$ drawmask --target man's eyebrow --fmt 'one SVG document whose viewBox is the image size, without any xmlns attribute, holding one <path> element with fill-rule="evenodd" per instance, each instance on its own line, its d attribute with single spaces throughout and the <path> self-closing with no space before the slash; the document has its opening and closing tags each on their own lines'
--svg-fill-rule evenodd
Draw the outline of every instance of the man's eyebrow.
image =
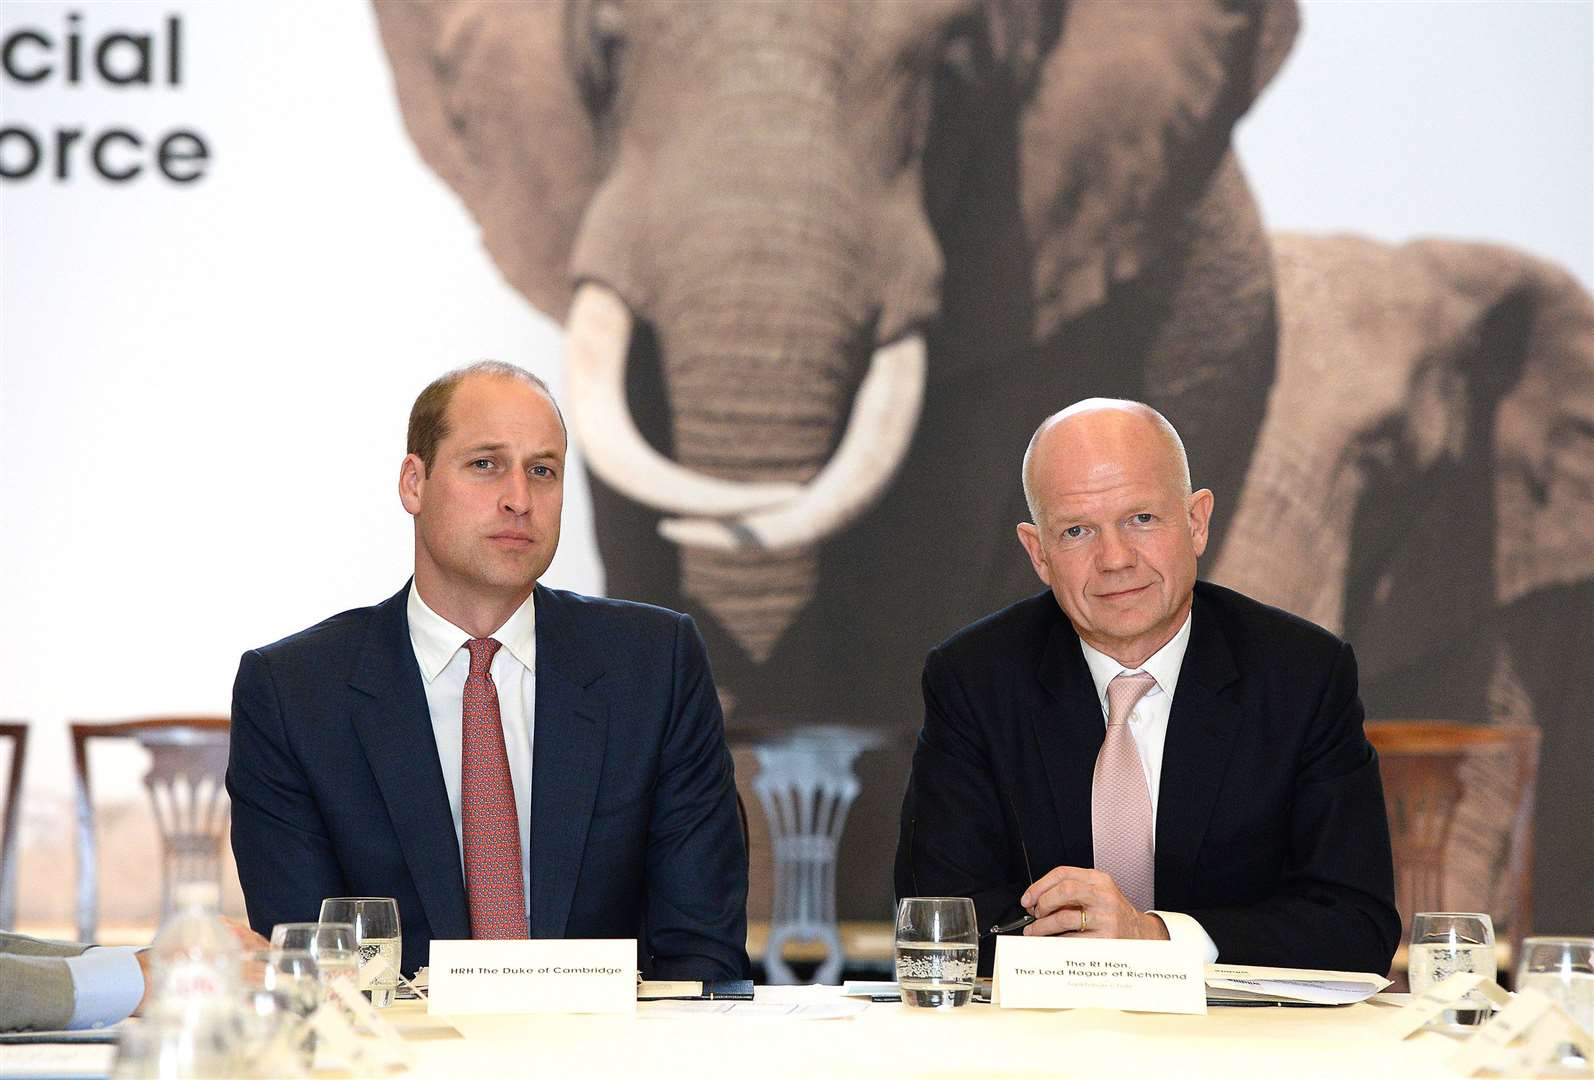
<svg viewBox="0 0 1594 1080">
<path fill-rule="evenodd" d="M 468 457 L 482 454 L 499 453 L 508 450 L 508 444 L 500 442 L 478 444 L 461 450 L 461 454 Z M 528 457 L 539 459 L 549 458 L 562 460 L 564 455 L 563 449 L 558 447 L 549 447 L 533 451 Z"/>
</svg>

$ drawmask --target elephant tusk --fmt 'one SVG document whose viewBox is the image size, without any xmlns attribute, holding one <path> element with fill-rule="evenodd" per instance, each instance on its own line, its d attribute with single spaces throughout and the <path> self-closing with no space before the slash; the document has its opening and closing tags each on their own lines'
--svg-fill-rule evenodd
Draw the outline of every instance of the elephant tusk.
<svg viewBox="0 0 1594 1080">
<path fill-rule="evenodd" d="M 625 369 L 632 325 L 629 309 L 613 290 L 590 281 L 580 286 L 573 299 L 567 324 L 568 371 L 573 433 L 591 470 L 613 488 L 637 502 L 670 513 L 724 518 L 795 500 L 803 488 L 793 483 L 748 483 L 718 479 L 680 466 L 652 449 L 636 427 L 625 401 Z"/>
<path fill-rule="evenodd" d="M 921 412 L 926 379 L 926 359 L 923 338 L 916 334 L 875 350 L 869 370 L 855 398 L 846 431 L 831 460 L 796 498 L 722 522 L 701 517 L 662 520 L 658 530 L 665 538 L 683 546 L 722 550 L 781 550 L 812 544 L 845 528 L 876 501 L 904 461 Z"/>
</svg>

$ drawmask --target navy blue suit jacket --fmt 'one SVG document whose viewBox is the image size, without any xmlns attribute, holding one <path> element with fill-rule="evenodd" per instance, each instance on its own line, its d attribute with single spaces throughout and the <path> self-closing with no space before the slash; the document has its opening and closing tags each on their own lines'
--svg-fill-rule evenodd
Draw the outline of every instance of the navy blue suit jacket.
<svg viewBox="0 0 1594 1080">
<path fill-rule="evenodd" d="M 1155 907 L 1192 915 L 1214 941 L 1223 962 L 1386 972 L 1402 928 L 1394 903 L 1392 857 L 1376 754 L 1365 738 L 1354 656 L 1347 644 L 1309 622 L 1209 583 L 1196 583 L 1190 640 L 1177 683 L 1165 742 L 1155 832 Z M 1031 880 L 1060 865 L 1092 867 L 1091 779 L 1105 730 L 1099 699 L 1075 631 L 1049 591 L 1011 606 L 961 631 L 929 653 L 923 677 L 925 715 L 904 803 L 896 866 L 897 895 L 948 895 L 973 897 L 982 929 L 1019 915 L 1018 898 Z M 981 962 L 989 970 L 994 939 L 986 939 Z"/>
<path fill-rule="evenodd" d="M 722 716 L 701 638 L 689 617 L 659 608 L 547 589 L 535 587 L 536 659 L 528 924 L 532 938 L 638 938 L 641 971 L 658 978 L 702 979 L 745 978 L 747 864 Z M 278 922 L 316 919 L 323 896 L 394 896 L 400 908 L 405 972 L 427 964 L 430 940 L 471 937 L 461 860 L 420 673 L 409 638 L 406 588 L 376 607 L 351 610 L 243 657 L 235 684 L 227 787 L 232 799 L 232 842 L 251 925 L 264 935 Z"/>
</svg>

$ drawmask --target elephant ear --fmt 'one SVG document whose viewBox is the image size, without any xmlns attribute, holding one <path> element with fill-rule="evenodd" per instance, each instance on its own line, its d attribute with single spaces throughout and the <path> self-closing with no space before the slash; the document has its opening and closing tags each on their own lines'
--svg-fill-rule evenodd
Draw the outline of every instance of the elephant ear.
<svg viewBox="0 0 1594 1080">
<path fill-rule="evenodd" d="M 483 0 L 436 2 L 377 0 L 375 8 L 381 40 L 389 58 L 403 120 L 424 161 L 454 189 L 481 228 L 489 254 L 510 284 L 552 319 L 563 320 L 573 292 L 566 271 L 573 240 L 597 182 L 596 154 L 587 115 L 565 59 L 563 5 L 551 3 L 499 3 Z"/>
<path fill-rule="evenodd" d="M 1033 253 L 1034 322 L 1031 329 L 1037 340 L 1050 336 L 1063 321 L 1102 303 L 1111 284 L 1133 279 L 1154 259 L 1157 246 L 1203 193 L 1228 148 L 1231 127 L 1274 75 L 1292 43 L 1299 22 L 1293 0 L 1077 0 L 1066 8 L 1057 44 L 1043 60 L 1020 122 L 1018 195 L 1023 226 Z"/>
<path fill-rule="evenodd" d="M 1482 311 L 1469 337 L 1475 344 L 1469 377 L 1475 382 L 1499 384 L 1486 402 L 1496 402 L 1490 434 L 1494 453 L 1495 512 L 1499 537 L 1495 552 L 1496 600 L 1505 605 L 1558 587 L 1594 584 L 1594 544 L 1590 540 L 1590 524 L 1594 522 L 1594 296 L 1566 271 L 1535 257 L 1503 249 L 1427 239 L 1410 245 L 1448 277 L 1456 291 Z"/>
</svg>

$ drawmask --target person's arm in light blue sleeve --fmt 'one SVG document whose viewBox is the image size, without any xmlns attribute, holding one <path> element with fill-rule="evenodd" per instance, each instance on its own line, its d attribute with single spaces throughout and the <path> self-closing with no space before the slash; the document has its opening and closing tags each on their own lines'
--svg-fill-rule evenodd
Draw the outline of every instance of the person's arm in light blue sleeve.
<svg viewBox="0 0 1594 1080">
<path fill-rule="evenodd" d="M 73 1013 L 67 1025 L 69 1029 L 97 1028 L 118 1022 L 131 1014 L 143 999 L 146 987 L 144 971 L 137 957 L 138 949 L 131 947 L 95 947 L 64 961 L 72 976 L 74 991 Z"/>
</svg>

